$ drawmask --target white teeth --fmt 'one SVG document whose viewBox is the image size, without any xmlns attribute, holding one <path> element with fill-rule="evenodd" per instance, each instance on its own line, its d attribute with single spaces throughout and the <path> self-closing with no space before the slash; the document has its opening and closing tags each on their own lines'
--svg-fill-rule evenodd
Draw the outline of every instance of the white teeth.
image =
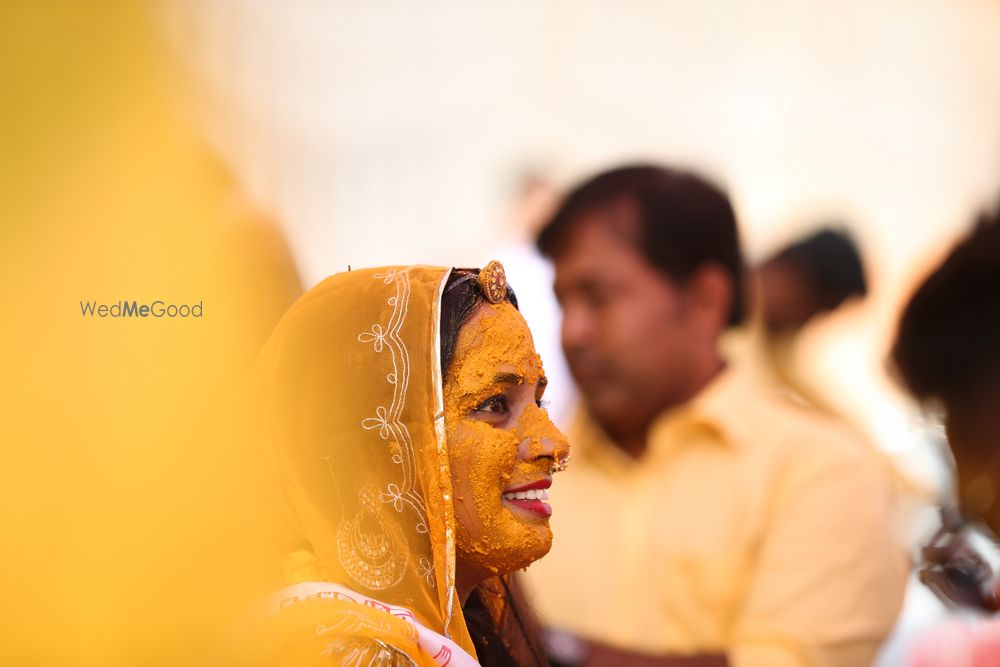
<svg viewBox="0 0 1000 667">
<path fill-rule="evenodd" d="M 502 494 L 502 497 L 507 500 L 548 500 L 548 493 L 546 489 L 538 489 L 536 490 L 521 491 L 515 492 L 510 492 Z"/>
</svg>

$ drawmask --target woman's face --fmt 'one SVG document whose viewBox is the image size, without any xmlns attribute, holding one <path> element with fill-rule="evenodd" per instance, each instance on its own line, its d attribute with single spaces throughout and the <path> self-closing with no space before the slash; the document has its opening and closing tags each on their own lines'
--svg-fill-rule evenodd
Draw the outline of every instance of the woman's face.
<svg viewBox="0 0 1000 667">
<path fill-rule="evenodd" d="M 523 316 L 508 302 L 497 304 L 483 304 L 462 327 L 444 385 L 445 418 L 457 528 L 457 557 L 459 569 L 482 578 L 526 567 L 549 551 L 552 537 L 547 520 L 552 511 L 546 501 L 553 463 L 568 456 L 568 444 L 540 405 L 547 381 Z"/>
</svg>

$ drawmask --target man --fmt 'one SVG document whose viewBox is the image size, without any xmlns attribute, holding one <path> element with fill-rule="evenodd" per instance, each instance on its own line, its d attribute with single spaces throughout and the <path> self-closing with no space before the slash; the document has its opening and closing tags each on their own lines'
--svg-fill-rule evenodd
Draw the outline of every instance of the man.
<svg viewBox="0 0 1000 667">
<path fill-rule="evenodd" d="M 818 315 L 835 310 L 851 297 L 864 297 L 868 291 L 860 254 L 853 240 L 844 232 L 825 228 L 785 247 L 766 260 L 757 270 L 760 292 L 762 323 L 770 335 L 794 334 Z"/>
<path fill-rule="evenodd" d="M 781 248 L 753 270 L 753 288 L 748 291 L 754 296 L 755 312 L 752 322 L 727 335 L 722 349 L 730 358 L 738 361 L 741 367 L 757 373 L 757 381 L 787 391 L 816 410 L 840 416 L 843 399 L 837 400 L 838 385 L 823 382 L 824 378 L 816 376 L 814 369 L 804 365 L 798 347 L 800 334 L 823 315 L 832 313 L 853 298 L 863 298 L 867 292 L 865 273 L 857 247 L 846 233 L 827 228 L 810 234 Z"/>
<path fill-rule="evenodd" d="M 714 186 L 689 173 L 651 166 L 631 166 L 603 173 L 572 191 L 540 234 L 538 246 L 555 263 L 555 291 L 563 309 L 562 345 L 585 404 L 571 433 L 573 464 L 554 483 L 553 551 L 530 570 L 528 583 L 543 623 L 553 630 L 552 651 L 556 662 L 601 665 L 859 666 L 869 664 L 897 615 L 905 579 L 905 560 L 889 531 L 891 495 L 884 473 L 865 449 L 836 424 L 768 394 L 726 363 L 718 348 L 721 334 L 744 318 L 743 268 L 734 213 L 726 196 Z"/>
</svg>

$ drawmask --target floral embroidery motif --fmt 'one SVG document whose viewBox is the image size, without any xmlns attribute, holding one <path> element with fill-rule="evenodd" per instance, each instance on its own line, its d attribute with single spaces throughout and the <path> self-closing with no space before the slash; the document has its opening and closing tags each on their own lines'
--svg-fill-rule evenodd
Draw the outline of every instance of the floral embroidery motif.
<svg viewBox="0 0 1000 667">
<path fill-rule="evenodd" d="M 358 335 L 357 339 L 363 343 L 373 342 L 373 346 L 376 352 L 381 353 L 385 344 L 385 333 L 380 325 L 376 323 L 372 327 L 370 332 L 365 332 Z"/>
<path fill-rule="evenodd" d="M 383 440 L 387 439 L 390 433 L 390 429 L 386 407 L 380 406 L 376 410 L 376 417 L 367 418 L 362 421 L 362 427 L 367 430 L 378 429 L 379 435 Z"/>
<path fill-rule="evenodd" d="M 433 563 L 427 557 L 421 557 L 418 561 L 418 570 L 425 581 L 431 588 L 435 588 L 435 580 L 433 575 L 434 569 Z"/>
<path fill-rule="evenodd" d="M 380 499 L 385 503 L 391 503 L 397 512 L 403 512 L 403 497 L 398 485 L 394 483 L 390 483 L 387 487 L 387 493 L 380 494 Z"/>
</svg>

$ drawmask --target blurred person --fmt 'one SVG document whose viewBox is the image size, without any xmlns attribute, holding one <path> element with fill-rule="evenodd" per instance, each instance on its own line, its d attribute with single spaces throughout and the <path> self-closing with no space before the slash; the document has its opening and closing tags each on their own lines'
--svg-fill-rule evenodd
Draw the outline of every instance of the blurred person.
<svg viewBox="0 0 1000 667">
<path fill-rule="evenodd" d="M 824 360 L 834 355 L 863 319 L 868 287 L 863 257 L 853 237 L 836 224 L 829 224 L 790 241 L 761 262 L 753 273 L 753 286 L 750 292 L 755 308 L 748 324 L 726 335 L 724 350 L 742 366 L 754 372 L 756 380 L 844 424 L 866 443 L 873 458 L 890 472 L 898 497 L 893 526 L 910 555 L 916 558 L 936 524 L 937 508 L 948 499 L 950 488 L 948 460 L 940 437 L 913 408 L 912 402 L 889 386 L 873 383 L 869 373 L 857 374 L 831 368 Z M 882 647 L 875 664 L 881 667 L 896 667 L 922 629 L 938 622 L 945 610 L 915 575 L 909 578 L 903 609 L 891 634 Z M 863 411 L 850 408 L 860 393 L 876 394 L 879 400 L 867 403 Z"/>
<path fill-rule="evenodd" d="M 960 509 L 983 522 L 992 536 L 981 538 L 970 557 L 977 569 L 992 567 L 992 577 L 984 577 L 985 590 L 969 591 L 970 582 L 965 575 L 954 581 L 937 579 L 945 570 L 927 569 L 923 578 L 952 600 L 978 598 L 974 606 L 996 613 L 1000 606 L 1000 587 L 997 583 L 997 560 L 1000 555 L 995 536 L 1000 534 L 1000 298 L 996 289 L 1000 282 L 1000 211 L 980 216 L 973 231 L 958 243 L 939 267 L 918 287 L 903 310 L 891 357 L 902 381 L 913 396 L 932 409 L 941 412 L 957 470 L 957 495 Z M 916 644 L 908 663 L 913 667 L 987 667 L 1000 664 L 1000 621 L 956 619 L 926 633 Z M 954 559 L 968 537 L 952 543 L 943 558 Z M 960 525 L 956 537 L 963 537 Z"/>
<path fill-rule="evenodd" d="M 928 435 L 922 420 L 913 415 L 908 401 L 890 388 L 870 410 L 862 413 L 849 409 L 843 395 L 869 379 L 847 377 L 839 382 L 821 370 L 815 355 L 834 354 L 829 346 L 848 334 L 842 323 L 856 320 L 857 312 L 847 313 L 848 308 L 860 305 L 869 291 L 861 252 L 850 234 L 831 225 L 797 239 L 772 254 L 755 269 L 750 294 L 756 307 L 748 325 L 726 335 L 725 352 L 757 372 L 760 380 L 822 412 L 847 423 L 872 447 L 872 451 L 893 471 L 908 499 L 901 528 L 910 533 L 917 509 L 942 500 L 950 489 L 940 441 Z M 888 436 L 868 422 L 886 422 L 890 409 L 893 423 L 905 425 Z M 822 329 L 826 335 L 827 347 L 809 348 L 809 338 Z M 839 323 L 830 322 L 829 316 L 842 316 Z"/>
<path fill-rule="evenodd" d="M 548 381 L 501 265 L 492 261 L 482 271 L 421 266 L 358 270 L 330 276 L 299 299 L 281 321 L 259 359 L 265 458 L 272 463 L 286 517 L 306 547 L 294 552 L 286 562 L 288 585 L 266 601 L 253 621 L 230 639 L 247 660 L 264 664 L 493 665 L 537 665 L 545 662 L 531 615 L 508 583 L 508 575 L 546 554 L 552 541 L 546 491 L 567 457 L 567 443 L 540 405 Z"/>
<path fill-rule="evenodd" d="M 771 335 L 792 334 L 798 331 L 817 315 L 834 310 L 852 297 L 863 298 L 867 292 L 867 283 L 859 250 L 851 237 L 845 232 L 829 228 L 824 228 L 781 249 L 761 264 L 757 270 L 763 326 Z"/>
<path fill-rule="evenodd" d="M 639 164 L 602 173 L 571 191 L 539 236 L 539 248 L 555 262 L 555 292 L 563 309 L 562 344 L 584 402 L 570 435 L 575 459 L 554 497 L 567 509 L 552 519 L 557 539 L 550 554 L 527 573 L 530 593 L 549 634 L 550 654 L 558 664 L 613 665 L 715 665 L 756 666 L 869 664 L 894 621 L 903 594 L 905 559 L 889 530 L 892 497 L 884 472 L 841 425 L 782 399 L 724 358 L 718 342 L 725 330 L 744 321 L 744 272 L 734 212 L 724 192 L 690 172 Z"/>
<path fill-rule="evenodd" d="M 746 324 L 727 333 L 722 344 L 726 354 L 755 371 L 760 381 L 771 384 L 777 389 L 789 392 L 812 408 L 833 414 L 838 414 L 822 387 L 816 387 L 802 371 L 796 353 L 800 334 L 823 315 L 833 313 L 848 301 L 866 296 L 867 283 L 860 253 L 852 238 L 845 232 L 825 228 L 792 242 L 775 252 L 752 272 L 752 280 L 747 290 L 752 307 Z"/>
<path fill-rule="evenodd" d="M 835 311 L 849 300 L 867 295 L 867 284 L 860 254 L 853 240 L 846 233 L 827 228 L 792 242 L 764 261 L 755 271 L 756 305 L 758 310 L 749 337 L 754 340 L 750 345 L 762 366 L 765 374 L 793 391 L 814 408 L 828 409 L 828 403 L 819 391 L 811 389 L 795 368 L 795 344 L 802 330 L 820 316 Z"/>
</svg>

